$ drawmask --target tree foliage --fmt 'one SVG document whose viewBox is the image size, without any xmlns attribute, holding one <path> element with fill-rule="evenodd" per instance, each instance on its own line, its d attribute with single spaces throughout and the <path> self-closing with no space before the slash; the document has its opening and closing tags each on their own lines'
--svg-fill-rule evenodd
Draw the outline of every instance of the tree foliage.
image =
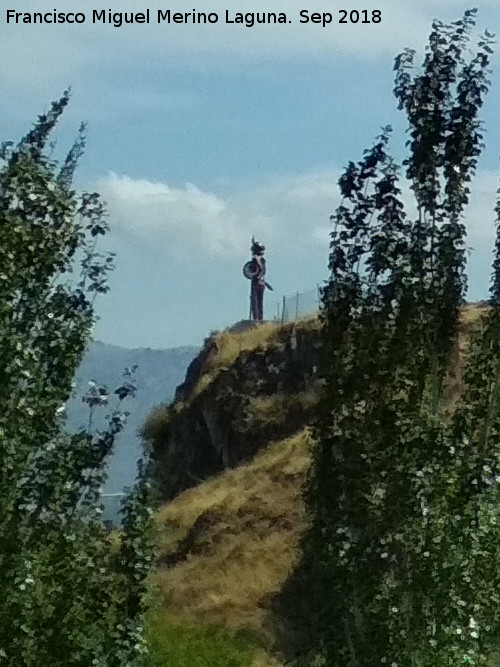
<svg viewBox="0 0 500 667">
<path fill-rule="evenodd" d="M 69 436 L 64 429 L 64 407 L 73 390 L 72 381 L 90 338 L 95 319 L 94 299 L 108 290 L 106 278 L 113 265 L 113 256 L 99 254 L 96 241 L 108 231 L 105 208 L 97 193 L 78 194 L 72 187 L 72 177 L 85 145 L 85 127 L 81 126 L 77 139 L 62 164 L 58 164 L 47 149 L 50 137 L 70 98 L 65 91 L 18 144 L 2 144 L 0 178 L 0 536 L 0 665 L 26 667 L 43 665 L 120 667 L 142 664 L 144 649 L 142 630 L 145 578 L 152 557 L 147 539 L 149 518 L 147 476 L 142 465 L 137 483 L 124 508 L 124 534 L 120 547 L 112 550 L 101 521 L 100 490 L 106 476 L 106 464 L 125 417 L 119 406 L 110 412 L 108 429 L 93 434 L 91 420 L 88 428 Z M 108 403 L 107 391 L 92 386 L 84 398 L 90 408 Z M 135 390 L 128 371 L 116 395 L 118 404 Z"/>
<path fill-rule="evenodd" d="M 342 200 L 334 216 L 330 248 L 330 278 L 323 290 L 322 314 L 327 384 L 314 429 L 318 442 L 306 490 L 310 527 L 305 546 L 319 609 L 315 650 L 329 667 L 484 665 L 499 629 L 500 537 L 500 488 L 497 470 L 500 459 L 500 373 L 499 240 L 496 245 L 491 312 L 471 342 L 460 400 L 451 418 L 445 411 L 446 384 L 456 362 L 460 312 L 466 290 L 464 213 L 483 140 L 479 111 L 487 92 L 492 35 L 485 33 L 470 56 L 470 35 L 476 18 L 474 9 L 450 25 L 434 22 L 421 69 L 414 68 L 415 52 L 406 49 L 395 61 L 395 96 L 408 117 L 409 155 L 402 165 L 415 200 L 416 216 L 407 215 L 401 197 L 401 171 L 388 154 L 390 128 L 386 128 L 359 162 L 349 164 L 339 182 Z"/>
</svg>

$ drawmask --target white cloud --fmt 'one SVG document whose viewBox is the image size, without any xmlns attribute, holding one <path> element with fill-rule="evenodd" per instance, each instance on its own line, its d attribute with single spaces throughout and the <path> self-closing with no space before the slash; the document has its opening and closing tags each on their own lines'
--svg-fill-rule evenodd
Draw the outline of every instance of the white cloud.
<svg viewBox="0 0 500 667">
<path fill-rule="evenodd" d="M 229 202 L 212 193 L 206 192 L 191 184 L 187 184 L 183 187 L 173 187 L 164 183 L 121 176 L 111 173 L 108 177 L 101 179 L 97 187 L 107 201 L 117 232 L 121 231 L 149 246 L 162 254 L 189 257 L 194 251 L 216 256 L 235 251 L 242 240 L 242 228 Z"/>
<path fill-rule="evenodd" d="M 237 195 L 224 195 L 207 192 L 192 184 L 177 188 L 164 183 L 111 174 L 99 181 L 96 186 L 108 204 L 114 229 L 135 239 L 166 256 L 188 257 L 195 253 L 201 253 L 212 257 L 223 256 L 242 257 L 247 255 L 248 238 L 254 234 L 274 246 L 284 242 L 289 246 L 318 244 L 319 231 L 335 206 L 337 196 L 335 183 L 338 176 L 334 170 L 324 170 L 316 173 L 274 180 Z"/>
<path fill-rule="evenodd" d="M 327 248 L 329 228 L 328 220 L 339 202 L 337 182 L 340 171 L 334 168 L 322 168 L 308 173 L 271 178 L 255 187 L 232 194 L 209 193 L 192 184 L 177 188 L 164 183 L 110 174 L 96 185 L 108 203 L 114 230 L 129 236 L 163 257 L 187 257 L 198 256 L 235 258 L 239 260 L 248 254 L 248 239 L 254 234 L 273 249 L 284 248 L 287 253 L 300 251 L 305 256 Z M 466 221 L 469 232 L 468 245 L 485 255 L 490 250 L 494 235 L 494 208 L 499 175 L 483 170 L 473 181 L 471 203 L 466 212 Z M 403 199 L 411 204 L 409 191 L 405 188 Z"/>
</svg>

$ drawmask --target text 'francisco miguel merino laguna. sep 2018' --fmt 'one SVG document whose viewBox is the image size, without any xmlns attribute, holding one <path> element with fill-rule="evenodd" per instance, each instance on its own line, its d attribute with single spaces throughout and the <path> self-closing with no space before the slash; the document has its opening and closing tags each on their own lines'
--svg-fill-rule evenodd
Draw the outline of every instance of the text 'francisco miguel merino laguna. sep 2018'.
<svg viewBox="0 0 500 667">
<path fill-rule="evenodd" d="M 359 8 L 339 9 L 333 12 L 321 12 L 304 9 L 294 13 L 278 12 L 254 12 L 227 10 L 216 12 L 204 12 L 193 10 L 189 12 L 180 12 L 167 9 L 152 10 L 148 8 L 138 12 L 114 11 L 110 9 L 95 9 L 90 12 L 66 12 L 55 9 L 47 12 L 20 11 L 16 9 L 5 9 L 0 16 L 2 21 L 8 24 L 82 24 L 87 23 L 109 25 L 118 28 L 124 25 L 137 24 L 214 24 L 221 23 L 251 27 L 264 24 L 288 24 L 295 23 L 316 25 L 324 28 L 332 24 L 377 24 L 382 22 L 382 14 L 380 10 Z"/>
</svg>

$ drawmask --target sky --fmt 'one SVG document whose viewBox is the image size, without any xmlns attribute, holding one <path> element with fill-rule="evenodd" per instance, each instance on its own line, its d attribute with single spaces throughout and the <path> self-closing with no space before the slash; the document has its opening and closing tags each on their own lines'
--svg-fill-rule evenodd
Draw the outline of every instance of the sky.
<svg viewBox="0 0 500 667">
<path fill-rule="evenodd" d="M 422 55 L 434 17 L 445 22 L 459 19 L 468 5 L 456 0 L 367 0 L 343 5 L 356 10 L 381 11 L 381 23 L 338 24 L 341 1 L 319 0 L 307 5 L 295 0 L 256 0 L 248 9 L 225 0 L 205 0 L 199 4 L 178 1 L 169 5 L 153 0 L 126 0 L 102 7 L 97 0 L 77 0 L 57 7 L 56 0 L 15 2 L 17 12 L 82 12 L 86 20 L 81 25 L 6 23 L 8 4 L 0 8 L 0 140 L 18 140 L 52 101 L 71 85 L 72 99 L 57 131 L 57 150 L 69 148 L 81 121 L 88 122 L 88 145 L 75 181 L 79 188 L 99 191 L 107 203 L 111 229 L 104 246 L 117 253 L 117 267 L 110 279 L 110 293 L 99 300 L 95 338 L 122 346 L 162 348 L 201 344 L 206 335 L 248 317 L 249 283 L 241 274 L 253 234 L 267 246 L 268 278 L 275 291 L 266 293 L 265 317 L 275 317 L 281 297 L 313 289 L 327 278 L 329 218 L 339 203 L 337 180 L 349 160 L 357 161 L 385 124 L 393 125 L 392 152 L 400 162 L 404 157 L 405 119 L 392 93 L 394 57 L 408 45 Z M 491 89 L 482 112 L 486 130 L 486 144 L 473 185 L 474 194 L 466 213 L 469 236 L 469 299 L 487 298 L 494 228 L 493 208 L 499 179 L 500 135 L 500 47 L 492 62 Z M 92 21 L 93 10 L 119 12 L 150 12 L 150 23 L 118 26 Z M 157 10 L 176 12 L 211 12 L 219 16 L 217 24 L 156 23 Z M 225 21 L 235 19 L 236 12 L 286 12 L 287 24 L 261 24 L 250 27 Z M 477 28 L 500 31 L 500 6 L 496 0 L 478 0 Z M 332 13 L 332 24 L 299 23 L 303 6 L 309 12 Z"/>
</svg>

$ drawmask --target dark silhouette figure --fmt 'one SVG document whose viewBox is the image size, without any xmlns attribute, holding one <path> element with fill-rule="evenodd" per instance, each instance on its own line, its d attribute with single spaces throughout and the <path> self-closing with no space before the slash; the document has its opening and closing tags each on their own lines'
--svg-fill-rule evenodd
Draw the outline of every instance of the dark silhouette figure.
<svg viewBox="0 0 500 667">
<path fill-rule="evenodd" d="M 253 320 L 263 321 L 263 301 L 266 284 L 265 278 L 266 272 L 266 261 L 264 257 L 265 246 L 257 242 L 253 242 L 251 247 L 252 255 L 252 263 L 254 268 L 251 285 L 251 312 Z"/>
<path fill-rule="evenodd" d="M 263 299 L 266 286 L 269 290 L 273 289 L 270 284 L 266 282 L 265 278 L 266 274 L 266 261 L 264 257 L 265 246 L 252 238 L 252 243 L 251 247 L 252 257 L 250 261 L 246 262 L 243 268 L 243 273 L 246 278 L 251 280 L 250 311 L 250 318 L 255 321 L 263 321 Z"/>
</svg>

